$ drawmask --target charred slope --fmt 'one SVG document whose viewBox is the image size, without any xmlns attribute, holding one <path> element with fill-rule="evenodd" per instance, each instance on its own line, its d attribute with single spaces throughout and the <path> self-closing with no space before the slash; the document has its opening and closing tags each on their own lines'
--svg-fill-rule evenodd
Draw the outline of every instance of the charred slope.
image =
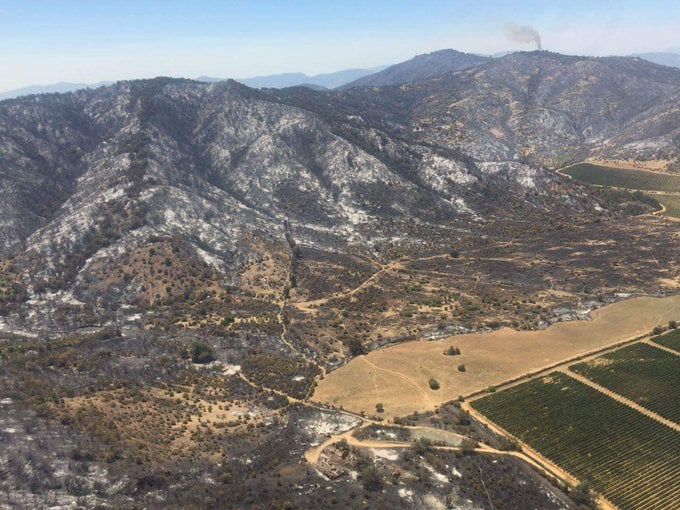
<svg viewBox="0 0 680 510">
<path fill-rule="evenodd" d="M 346 92 L 318 92 L 300 88 L 259 92 L 234 82 L 208 84 L 163 78 L 119 83 L 113 86 L 61 95 L 32 96 L 0 103 L 1 256 L 11 262 L 3 275 L 12 291 L 3 301 L 29 299 L 34 308 L 54 296 L 63 303 L 109 308 L 128 303 L 146 287 L 119 268 L 115 298 L 108 294 L 113 276 L 101 274 L 101 266 L 123 260 L 161 238 L 182 246 L 182 254 L 202 260 L 230 282 L 253 255 L 253 243 L 293 248 L 294 243 L 319 252 L 361 252 L 373 257 L 394 246 L 442 251 L 455 239 L 483 237 L 509 239 L 521 233 L 546 231 L 554 225 L 594 219 L 606 205 L 582 188 L 530 163 L 601 150 L 627 150 L 626 136 L 657 134 L 658 146 L 669 152 L 673 147 L 665 142 L 677 129 L 671 100 L 677 88 L 674 71 L 635 59 L 587 59 L 538 52 L 512 55 L 479 67 L 406 86 L 377 89 L 356 88 Z M 101 293 L 92 295 L 93 284 L 103 281 Z M 609 113 L 599 117 L 592 112 L 607 106 Z"/>
<path fill-rule="evenodd" d="M 416 93 L 429 95 L 414 113 L 414 121 L 428 132 L 428 139 L 456 145 L 478 157 L 517 158 L 559 163 L 561 159 L 570 159 L 588 155 L 659 158 L 668 159 L 677 157 L 677 136 L 680 125 L 677 109 L 672 105 L 680 92 L 680 71 L 633 58 L 591 58 L 566 56 L 541 52 L 512 54 L 481 68 L 443 77 L 429 82 Z"/>
<path fill-rule="evenodd" d="M 429 78 L 449 72 L 473 67 L 489 61 L 488 57 L 461 52 L 451 49 L 444 49 L 416 56 L 409 60 L 389 67 L 376 73 L 365 76 L 337 88 L 341 90 L 347 90 L 358 87 L 376 87 L 408 83 Z"/>
<path fill-rule="evenodd" d="M 554 166 L 589 156 L 612 158 L 644 158 L 677 161 L 679 150 L 680 111 L 677 107 L 680 90 L 680 70 L 657 65 L 639 58 L 625 57 L 594 58 L 573 56 L 538 51 L 512 54 L 465 70 L 451 72 L 418 82 L 395 87 L 353 89 L 331 98 L 342 105 L 335 109 L 349 115 L 358 115 L 379 123 L 383 129 L 430 144 L 457 150 L 478 160 L 517 160 Z M 300 105 L 307 99 L 298 98 Z"/>
</svg>

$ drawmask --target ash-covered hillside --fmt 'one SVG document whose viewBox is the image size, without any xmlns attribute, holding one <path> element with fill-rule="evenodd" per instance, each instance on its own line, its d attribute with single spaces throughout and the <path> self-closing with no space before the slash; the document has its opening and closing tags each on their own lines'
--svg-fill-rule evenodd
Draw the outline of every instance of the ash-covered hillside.
<svg viewBox="0 0 680 510">
<path fill-rule="evenodd" d="M 672 161 L 677 167 L 680 119 L 677 107 L 680 90 L 680 70 L 654 64 L 643 59 L 630 57 L 611 57 L 603 58 L 570 56 L 542 51 L 514 53 L 465 70 L 444 73 L 430 79 L 393 87 L 348 90 L 341 98 L 334 97 L 327 102 L 341 101 L 348 115 L 353 111 L 365 118 L 383 122 L 382 126 L 423 143 L 454 148 L 478 160 L 513 160 L 555 166 L 587 157 L 657 159 Z"/>
<path fill-rule="evenodd" d="M 0 103 L 1 192 L 0 253 L 12 265 L 7 277 L 12 292 L 4 301 L 27 300 L 43 308 L 44 299 L 56 299 L 72 305 L 92 304 L 97 307 L 136 303 L 144 285 L 132 278 L 121 281 L 104 276 L 99 267 L 119 262 L 160 235 L 185 244 L 189 253 L 230 282 L 254 253 L 245 238 L 291 250 L 294 244 L 329 252 L 358 250 L 379 257 L 387 246 L 405 244 L 426 249 L 445 248 L 460 237 L 510 236 L 529 221 L 537 230 L 548 228 L 535 218 L 547 215 L 556 220 L 597 215 L 603 207 L 582 189 L 539 167 L 525 164 L 508 150 L 499 155 L 495 145 L 483 151 L 453 141 L 433 125 L 425 129 L 424 111 L 433 109 L 433 95 L 413 96 L 414 87 L 341 93 L 314 92 L 306 89 L 262 93 L 233 82 L 210 84 L 157 78 L 61 95 L 39 95 Z M 417 86 L 443 88 L 442 79 L 456 79 L 449 93 L 460 91 L 462 76 L 452 75 Z M 42 312 L 28 314 L 37 325 Z M 476 125 L 464 122 L 472 137 Z M 118 298 L 104 300 L 111 290 Z"/>
<path fill-rule="evenodd" d="M 392 85 L 398 85 L 434 77 L 448 72 L 470 68 L 488 62 L 490 58 L 474 54 L 466 53 L 450 49 L 446 49 L 416 56 L 409 60 L 396 64 L 372 74 L 361 77 L 355 80 L 337 87 L 340 90 L 346 90 L 357 87 L 376 87 Z"/>
</svg>

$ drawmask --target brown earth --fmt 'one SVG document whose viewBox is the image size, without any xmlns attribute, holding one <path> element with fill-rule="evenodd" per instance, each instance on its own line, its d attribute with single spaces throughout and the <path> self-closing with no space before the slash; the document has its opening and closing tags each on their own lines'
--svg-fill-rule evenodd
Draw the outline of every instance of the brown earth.
<svg viewBox="0 0 680 510">
<path fill-rule="evenodd" d="M 506 328 L 491 332 L 450 337 L 437 341 L 413 341 L 378 350 L 354 359 L 348 364 L 328 374 L 319 383 L 312 400 L 339 406 L 355 412 L 370 412 L 378 402 L 383 404 L 386 417 L 406 415 L 414 411 L 429 411 L 442 403 L 483 389 L 600 348 L 642 335 L 656 326 L 678 318 L 680 314 L 680 294 L 664 298 L 639 297 L 619 302 L 591 312 L 591 320 L 562 322 L 540 331 L 518 331 Z M 460 356 L 446 356 L 442 353 L 450 346 L 460 347 Z M 427 384 L 432 377 L 440 383 L 440 390 L 431 390 Z M 460 364 L 465 364 L 465 371 L 457 370 Z"/>
</svg>

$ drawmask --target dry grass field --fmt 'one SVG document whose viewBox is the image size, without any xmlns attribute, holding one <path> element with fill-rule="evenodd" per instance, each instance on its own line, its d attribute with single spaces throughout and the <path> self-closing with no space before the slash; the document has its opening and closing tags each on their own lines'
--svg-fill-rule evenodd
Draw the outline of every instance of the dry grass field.
<svg viewBox="0 0 680 510">
<path fill-rule="evenodd" d="M 663 298 L 642 297 L 625 300 L 591 312 L 591 320 L 562 322 L 540 331 L 517 331 L 507 328 L 487 333 L 454 336 L 436 341 L 413 341 L 378 350 L 354 359 L 348 364 L 326 375 L 314 393 L 313 400 L 329 403 L 352 411 L 373 414 L 376 403 L 383 403 L 385 417 L 401 416 L 416 411 L 427 411 L 444 402 L 500 383 L 597 349 L 645 334 L 655 326 L 680 318 L 680 295 Z M 460 347 L 461 354 L 457 356 L 445 356 L 443 351 L 450 346 Z M 428 382 L 432 377 L 439 382 L 440 388 L 436 390 L 430 389 Z M 458 369 L 459 365 L 465 365 L 465 372 Z"/>
</svg>

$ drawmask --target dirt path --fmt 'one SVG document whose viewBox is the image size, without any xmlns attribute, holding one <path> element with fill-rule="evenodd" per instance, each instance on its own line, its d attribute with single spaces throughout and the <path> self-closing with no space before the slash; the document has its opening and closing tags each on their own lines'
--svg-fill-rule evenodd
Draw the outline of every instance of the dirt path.
<svg viewBox="0 0 680 510">
<path fill-rule="evenodd" d="M 305 451 L 304 456 L 306 460 L 309 464 L 314 465 L 318 462 L 320 456 L 324 449 L 332 444 L 340 441 L 344 439 L 349 443 L 349 438 L 351 437 L 351 433 L 358 428 L 362 428 L 362 424 L 360 426 L 349 430 L 341 434 L 332 435 L 320 444 Z"/>
<path fill-rule="evenodd" d="M 444 254 L 437 254 L 424 257 L 414 258 L 403 258 L 391 261 L 384 264 L 374 261 L 380 268 L 354 288 L 333 293 L 325 297 L 312 300 L 292 302 L 292 306 L 304 311 L 311 312 L 315 311 L 315 307 L 322 305 L 333 299 L 339 299 L 349 297 L 354 301 L 354 296 L 359 292 L 369 286 L 377 280 L 384 274 L 392 270 L 405 269 L 405 265 L 412 262 L 419 262 L 433 260 L 441 258 L 446 258 L 450 255 Z M 445 276 L 451 276 L 445 273 L 441 274 Z M 419 272 L 432 272 L 424 270 Z"/>
<path fill-rule="evenodd" d="M 362 356 L 360 359 L 374 369 L 374 370 L 389 373 L 402 379 L 406 381 L 412 385 L 420 391 L 423 395 L 426 401 L 431 401 L 430 396 L 428 392 L 423 388 L 416 383 L 413 379 L 407 376 L 400 372 L 380 367 L 376 365 L 369 361 L 366 356 Z"/>
<path fill-rule="evenodd" d="M 579 481 L 569 473 L 547 459 L 534 450 L 527 444 L 519 440 L 475 410 L 470 406 L 469 402 L 463 402 L 460 408 L 467 412 L 474 418 L 485 425 L 494 432 L 499 435 L 514 438 L 522 448 L 522 452 L 506 452 L 513 453 L 535 466 L 539 467 L 541 471 L 570 484 L 575 485 Z"/>
<path fill-rule="evenodd" d="M 277 394 L 278 395 L 287 398 L 289 402 L 306 405 L 308 404 L 304 401 L 291 396 L 284 392 L 276 389 L 263 386 L 256 383 L 252 381 L 240 371 L 238 371 L 237 374 L 240 379 L 250 386 L 265 391 Z"/>
<path fill-rule="evenodd" d="M 430 446 L 433 450 L 459 453 L 467 450 L 479 454 L 513 457 L 519 459 L 535 469 L 543 476 L 549 479 L 556 478 L 565 483 L 575 485 L 579 481 L 523 444 L 523 451 L 504 451 L 496 449 L 484 444 L 479 444 L 475 449 L 465 449 L 458 446 Z M 343 440 L 349 445 L 357 448 L 376 449 L 405 449 L 414 447 L 414 442 L 406 442 L 371 440 L 359 440 L 352 434 L 356 431 L 367 426 L 367 423 L 363 423 L 358 426 L 341 434 L 334 435 L 328 438 L 320 444 L 306 451 L 304 455 L 306 460 L 313 466 L 317 463 L 322 453 L 328 446 Z M 482 417 L 480 421 L 503 435 L 507 434 Z M 612 504 L 601 498 L 601 507 L 606 510 L 617 510 Z M 438 430 L 423 426 L 419 427 L 403 427 L 407 429 Z M 473 409 L 471 414 L 475 414 Z"/>
<path fill-rule="evenodd" d="M 639 405 L 631 400 L 616 393 L 580 375 L 573 372 L 567 368 L 562 368 L 559 371 L 576 380 L 602 393 L 610 398 L 631 408 L 646 416 L 655 420 L 680 433 L 680 425 L 657 414 Z"/>
<path fill-rule="evenodd" d="M 380 269 L 359 285 L 346 293 L 354 302 L 354 295 L 360 291 L 365 288 L 387 271 L 392 268 L 393 268 L 396 262 L 391 262 L 385 265 L 381 265 Z"/>
<path fill-rule="evenodd" d="M 325 297 L 313 300 L 292 302 L 292 305 L 301 310 L 310 312 L 314 311 L 314 308 L 326 303 L 333 299 L 341 299 L 347 297 L 353 298 L 355 294 L 365 288 L 378 278 L 385 272 L 392 268 L 398 262 L 396 261 L 383 265 L 378 263 L 380 269 L 371 274 L 368 278 L 363 281 L 357 286 L 351 289 L 335 292 Z"/>
<path fill-rule="evenodd" d="M 680 356 L 680 352 L 662 345 L 656 343 L 651 340 L 651 338 L 649 338 L 642 341 L 643 343 L 668 352 L 677 356 Z"/>
<path fill-rule="evenodd" d="M 285 305 L 285 300 L 276 316 L 277 317 L 277 321 L 281 325 L 282 329 L 280 336 L 281 341 L 293 351 L 301 355 L 305 360 L 310 361 L 301 351 L 286 339 L 287 328 L 284 320 L 283 319 L 283 309 Z"/>
<path fill-rule="evenodd" d="M 661 210 L 655 211 L 651 213 L 655 216 L 656 216 L 660 217 L 666 214 L 667 209 L 666 205 L 660 202 L 659 202 L 661 206 Z"/>
<path fill-rule="evenodd" d="M 434 409 L 435 405 L 455 399 L 462 395 L 467 399 L 483 395 L 491 384 L 498 389 L 508 387 L 562 366 L 630 344 L 647 337 L 654 326 L 677 318 L 680 311 L 680 295 L 665 298 L 640 297 L 622 301 L 594 310 L 589 321 L 567 321 L 554 324 L 545 330 L 533 331 L 517 331 L 506 328 L 491 332 L 452 336 L 434 341 L 411 341 L 389 346 L 355 358 L 347 364 L 328 373 L 318 385 L 310 399 L 350 410 L 358 414 L 371 411 L 378 401 L 384 405 L 385 417 L 403 416 L 416 410 L 420 412 Z M 463 353 L 454 359 L 441 354 L 451 345 L 459 347 Z M 440 390 L 430 390 L 427 383 L 432 377 L 440 383 Z M 466 366 L 465 372 L 456 370 L 458 364 Z"/>
<path fill-rule="evenodd" d="M 372 439 L 366 440 L 357 439 L 353 434 L 358 430 L 367 427 L 371 423 L 363 423 L 341 434 L 332 435 L 318 445 L 306 451 L 304 455 L 306 460 L 312 464 L 316 463 L 323 450 L 332 444 L 344 440 L 348 445 L 360 448 L 377 449 L 399 449 L 412 448 L 415 443 L 402 441 L 384 441 Z M 479 453 L 514 456 L 524 460 L 538 468 L 542 467 L 529 459 L 524 458 L 521 452 L 513 452 L 501 451 L 481 443 L 478 447 L 469 450 Z M 434 445 L 429 448 L 441 451 L 462 452 L 464 449 L 459 446 L 436 446 Z M 436 429 L 428 427 L 415 427 L 403 426 L 404 429 L 414 429 L 440 431 Z"/>
</svg>

